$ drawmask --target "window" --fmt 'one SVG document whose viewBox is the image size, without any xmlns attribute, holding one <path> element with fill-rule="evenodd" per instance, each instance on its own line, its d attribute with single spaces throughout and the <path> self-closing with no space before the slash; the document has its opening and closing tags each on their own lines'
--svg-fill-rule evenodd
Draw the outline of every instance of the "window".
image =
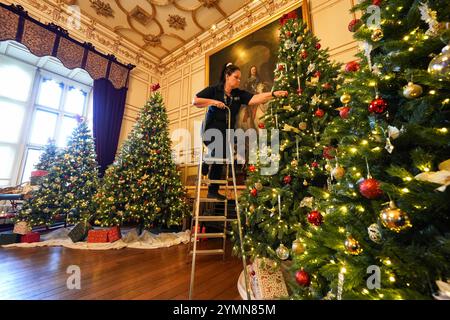
<svg viewBox="0 0 450 320">
<path fill-rule="evenodd" d="M 77 123 L 77 116 L 87 117 L 92 114 L 92 107 L 91 86 L 57 75 L 11 57 L 0 54 L 0 187 L 15 185 L 29 180 L 30 175 L 38 161 L 44 147 L 50 138 L 55 140 L 59 148 L 65 147 Z M 61 65 L 62 73 L 67 75 L 73 73 Z"/>
<path fill-rule="evenodd" d="M 89 87 L 79 84 L 74 83 L 68 79 L 65 79 L 40 71 L 36 102 L 33 107 L 33 115 L 28 138 L 26 144 L 24 160 L 24 167 L 21 179 L 21 182 L 27 181 L 29 178 L 34 166 L 38 161 L 43 148 L 49 139 L 54 139 L 58 147 L 62 148 L 66 146 L 69 138 L 77 125 L 77 117 L 80 116 L 86 117 L 88 113 L 88 95 L 90 91 Z"/>
</svg>

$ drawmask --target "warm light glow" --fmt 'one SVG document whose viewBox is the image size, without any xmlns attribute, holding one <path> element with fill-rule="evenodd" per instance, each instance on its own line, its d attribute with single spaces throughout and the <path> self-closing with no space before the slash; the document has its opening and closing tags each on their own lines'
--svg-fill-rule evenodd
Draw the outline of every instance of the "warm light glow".
<svg viewBox="0 0 450 320">
<path fill-rule="evenodd" d="M 447 133 L 448 131 L 448 129 L 446 128 L 441 128 L 443 129 L 438 129 L 438 131 L 440 131 L 442 133 Z"/>
<path fill-rule="evenodd" d="M 436 94 L 436 91 L 435 90 L 431 90 L 428 92 L 432 95 Z"/>
<path fill-rule="evenodd" d="M 344 275 L 347 271 L 348 270 L 344 267 L 341 268 L 341 273 L 344 273 Z"/>
<path fill-rule="evenodd" d="M 394 276 L 390 276 L 389 280 L 392 282 L 395 282 L 396 280 Z"/>
<path fill-rule="evenodd" d="M 407 188 L 403 188 L 401 191 L 404 193 L 408 193 L 411 191 Z"/>
<path fill-rule="evenodd" d="M 346 230 L 342 227 L 339 227 L 338 231 L 340 232 L 338 233 L 344 233 L 345 231 Z"/>
</svg>

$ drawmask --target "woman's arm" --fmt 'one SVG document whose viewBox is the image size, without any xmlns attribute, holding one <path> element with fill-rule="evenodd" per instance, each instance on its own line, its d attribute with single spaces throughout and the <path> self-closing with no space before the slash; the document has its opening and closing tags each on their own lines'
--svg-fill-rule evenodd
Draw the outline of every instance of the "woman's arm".
<svg viewBox="0 0 450 320">
<path fill-rule="evenodd" d="M 222 102 L 217 100 L 204 98 L 200 98 L 196 96 L 195 96 L 193 100 L 192 104 L 199 108 L 208 107 L 212 105 L 213 106 L 215 106 L 221 109 L 225 108 L 225 104 Z"/>
<path fill-rule="evenodd" d="M 259 94 L 253 96 L 248 105 L 251 106 L 256 105 L 263 104 L 269 101 L 273 98 L 285 97 L 289 94 L 288 93 L 287 91 L 276 91 L 272 92 L 267 92 Z"/>
</svg>

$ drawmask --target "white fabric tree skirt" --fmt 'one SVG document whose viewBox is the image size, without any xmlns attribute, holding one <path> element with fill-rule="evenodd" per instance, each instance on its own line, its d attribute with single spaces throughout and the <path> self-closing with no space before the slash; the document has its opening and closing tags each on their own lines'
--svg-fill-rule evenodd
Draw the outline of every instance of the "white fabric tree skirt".
<svg viewBox="0 0 450 320">
<path fill-rule="evenodd" d="M 71 228 L 65 228 L 63 229 L 59 229 L 41 236 L 41 242 L 31 243 L 20 243 L 1 246 L 4 248 L 29 248 L 51 246 L 62 246 L 67 248 L 85 250 L 107 250 L 128 248 L 139 249 L 153 249 L 169 247 L 176 245 L 189 243 L 190 231 L 175 233 L 161 233 L 157 235 L 149 232 L 145 231 L 139 236 L 134 228 L 127 231 L 122 230 L 122 239 L 112 243 L 96 243 L 78 242 L 74 243 L 68 236 Z"/>
</svg>

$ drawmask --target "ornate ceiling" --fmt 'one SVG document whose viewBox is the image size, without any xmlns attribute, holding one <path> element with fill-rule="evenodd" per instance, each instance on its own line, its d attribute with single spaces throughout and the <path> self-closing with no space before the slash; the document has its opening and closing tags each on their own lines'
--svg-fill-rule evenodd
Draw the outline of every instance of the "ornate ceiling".
<svg viewBox="0 0 450 320">
<path fill-rule="evenodd" d="M 121 37 L 131 42 L 160 60 L 192 40 L 219 22 L 227 18 L 247 4 L 256 0 L 63 0 L 66 4 L 79 6 L 81 13 L 112 30 Z"/>
</svg>

